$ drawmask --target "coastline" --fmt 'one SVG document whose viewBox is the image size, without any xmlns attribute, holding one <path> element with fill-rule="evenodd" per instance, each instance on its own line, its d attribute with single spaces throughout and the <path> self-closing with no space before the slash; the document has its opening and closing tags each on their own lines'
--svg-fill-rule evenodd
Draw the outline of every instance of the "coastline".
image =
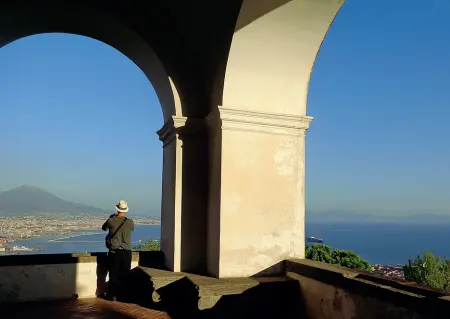
<svg viewBox="0 0 450 319">
<path fill-rule="evenodd" d="M 70 242 L 68 241 L 65 241 L 65 239 L 69 239 L 78 237 L 83 236 L 98 235 L 105 234 L 105 232 L 99 232 L 95 233 L 82 233 L 74 234 L 70 236 L 59 238 L 51 239 L 46 242 Z M 95 242 L 93 241 L 70 241 L 71 242 Z"/>
<path fill-rule="evenodd" d="M 15 251 L 10 250 L 6 251 L 4 255 L 26 254 L 46 254 L 73 253 L 96 252 L 101 252 L 106 251 L 104 239 L 107 233 L 98 228 L 91 228 L 89 229 L 79 229 L 63 234 L 59 233 L 54 235 L 50 234 L 17 240 L 8 244 L 9 247 L 17 246 Z M 155 225 L 143 223 L 138 223 L 132 235 L 132 241 L 133 245 L 150 239 L 160 240 L 160 225 Z"/>
<path fill-rule="evenodd" d="M 78 228 L 70 231 L 64 232 L 58 232 L 29 237 L 27 238 L 22 238 L 11 241 L 8 243 L 11 244 L 20 241 L 26 241 L 38 239 L 41 239 L 45 237 L 53 237 L 57 236 L 70 235 L 65 237 L 50 239 L 46 242 L 63 242 L 62 240 L 66 239 L 75 238 L 81 236 L 100 235 L 104 234 L 106 236 L 107 232 L 102 230 L 99 228 Z M 140 223 L 138 222 L 134 224 L 137 226 L 160 226 L 160 224 Z"/>
<path fill-rule="evenodd" d="M 95 228 L 89 227 L 84 227 L 76 228 L 69 230 L 65 231 L 57 230 L 53 231 L 49 231 L 48 233 L 25 237 L 19 238 L 6 242 L 7 245 L 11 245 L 18 241 L 22 241 L 38 239 L 45 237 L 49 237 L 67 235 L 71 235 L 67 238 L 71 238 L 86 235 L 98 235 L 103 233 L 107 234 L 101 228 L 101 226 Z M 145 222 L 138 222 L 134 222 L 136 226 L 161 226 L 161 223 Z M 84 231 L 87 233 L 81 234 L 82 233 L 72 234 L 76 232 L 81 232 Z M 51 241 L 61 240 L 66 238 L 60 238 L 52 240 Z M 102 231 L 97 233 L 90 233 L 93 231 Z"/>
</svg>

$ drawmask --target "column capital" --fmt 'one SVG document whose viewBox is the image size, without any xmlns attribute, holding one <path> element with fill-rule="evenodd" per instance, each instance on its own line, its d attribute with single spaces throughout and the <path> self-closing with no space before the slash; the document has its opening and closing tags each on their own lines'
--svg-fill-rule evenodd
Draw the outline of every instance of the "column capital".
<svg viewBox="0 0 450 319">
<path fill-rule="evenodd" d="M 222 130 L 249 131 L 269 134 L 284 135 L 296 135 L 300 136 L 304 134 L 313 118 L 314 117 L 277 113 L 258 112 L 232 108 L 227 108 L 219 106 L 217 111 L 211 113 L 206 120 L 210 125 L 219 119 L 221 120 L 221 126 Z"/>
<path fill-rule="evenodd" d="M 163 147 L 169 145 L 177 136 L 181 136 L 201 134 L 205 131 L 206 127 L 206 123 L 204 119 L 199 119 L 195 118 L 193 119 L 185 117 L 179 116 L 172 116 L 172 118 L 165 123 L 161 129 L 156 132 L 163 143 Z"/>
<path fill-rule="evenodd" d="M 172 118 L 167 121 L 162 127 L 161 129 L 156 132 L 158 134 L 159 138 L 163 143 L 163 147 L 164 147 L 172 142 L 175 138 L 179 130 L 179 128 L 185 125 L 187 118 L 185 117 L 176 116 L 172 116 Z"/>
</svg>

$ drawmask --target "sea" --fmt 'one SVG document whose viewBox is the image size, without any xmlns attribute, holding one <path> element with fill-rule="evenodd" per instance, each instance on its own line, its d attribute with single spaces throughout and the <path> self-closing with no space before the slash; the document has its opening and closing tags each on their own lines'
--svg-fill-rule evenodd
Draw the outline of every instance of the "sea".
<svg viewBox="0 0 450 319">
<path fill-rule="evenodd" d="M 61 235 L 45 236 L 12 242 L 12 245 L 17 246 L 25 246 L 29 248 L 35 248 L 40 250 L 32 253 L 35 254 L 79 253 L 94 252 L 106 252 L 105 241 L 106 232 L 104 232 L 100 229 L 74 231 L 70 233 Z M 160 225 L 136 225 L 135 229 L 132 233 L 132 243 L 134 244 L 151 239 L 160 240 Z"/>
<path fill-rule="evenodd" d="M 438 256 L 446 258 L 450 256 L 450 224 L 430 224 L 424 223 L 420 224 L 404 223 L 310 223 L 306 225 L 306 235 L 323 238 L 325 244 L 329 245 L 333 248 L 349 250 L 356 252 L 364 259 L 368 260 L 372 264 L 406 264 L 411 257 L 413 259 L 419 255 L 422 255 L 425 251 L 429 251 Z"/>
<path fill-rule="evenodd" d="M 323 238 L 324 243 L 335 248 L 355 251 L 363 258 L 374 264 L 402 264 L 407 263 L 409 258 L 414 258 L 418 255 L 428 250 L 437 255 L 444 257 L 450 257 L 450 224 L 424 224 L 392 223 L 306 223 L 306 235 Z M 75 231 L 69 234 L 53 236 L 46 236 L 25 240 L 16 241 L 13 245 L 23 245 L 27 247 L 41 249 L 37 253 L 68 253 L 101 252 L 107 251 L 104 245 L 105 233 L 98 229 L 86 231 Z M 132 235 L 132 240 L 134 244 L 150 239 L 160 240 L 160 225 L 137 225 Z"/>
</svg>

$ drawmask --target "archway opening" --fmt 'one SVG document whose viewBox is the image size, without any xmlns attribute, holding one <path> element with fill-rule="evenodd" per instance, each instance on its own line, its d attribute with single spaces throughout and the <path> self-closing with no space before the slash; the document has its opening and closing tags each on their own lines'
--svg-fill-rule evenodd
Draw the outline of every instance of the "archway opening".
<svg viewBox="0 0 450 319">
<path fill-rule="evenodd" d="M 447 127 L 449 92 L 446 88 L 449 69 L 448 57 L 450 53 L 449 41 L 442 41 L 450 27 L 448 5 L 440 2 L 399 1 L 394 4 L 385 0 L 374 3 L 353 2 L 344 5 L 327 36 L 313 72 L 309 94 L 308 113 L 315 117 L 307 137 L 307 235 L 323 238 L 325 243 L 337 248 L 355 251 L 372 263 L 385 264 L 403 264 L 427 250 L 443 257 L 448 256 L 447 246 L 440 244 L 447 242 L 450 205 L 447 193 L 449 177 L 448 162 L 449 154 L 445 142 L 450 137 Z M 408 5 L 408 15 L 402 13 Z M 314 222 L 316 227 L 309 227 Z"/>
<path fill-rule="evenodd" d="M 0 50 L 1 88 L 0 103 L 5 121 L 0 130 L 0 140 L 5 152 L 0 161 L 1 173 L 0 190 L 1 246 L 6 254 L 39 253 L 72 253 L 105 251 L 104 235 L 99 227 L 113 211 L 115 202 L 125 198 L 130 204 L 130 216 L 138 225 L 132 237 L 134 244 L 160 237 L 161 163 L 162 146 L 155 133 L 164 124 L 159 98 L 145 74 L 126 56 L 104 43 L 87 37 L 69 34 L 52 33 L 29 36 L 6 45 Z"/>
</svg>

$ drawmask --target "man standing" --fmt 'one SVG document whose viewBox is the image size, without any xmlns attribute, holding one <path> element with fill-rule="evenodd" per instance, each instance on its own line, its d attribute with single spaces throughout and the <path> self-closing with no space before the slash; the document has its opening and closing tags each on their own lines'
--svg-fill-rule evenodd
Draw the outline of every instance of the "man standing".
<svg viewBox="0 0 450 319">
<path fill-rule="evenodd" d="M 103 225 L 102 228 L 105 231 L 109 230 L 106 241 L 108 250 L 109 248 L 108 257 L 109 279 L 107 298 L 115 302 L 117 296 L 118 288 L 130 271 L 131 267 L 131 261 L 132 257 L 131 252 L 131 233 L 134 229 L 134 224 L 133 220 L 126 217 L 126 213 L 128 212 L 128 203 L 124 200 L 120 200 L 118 204 L 115 206 L 117 213 L 110 216 Z"/>
</svg>

